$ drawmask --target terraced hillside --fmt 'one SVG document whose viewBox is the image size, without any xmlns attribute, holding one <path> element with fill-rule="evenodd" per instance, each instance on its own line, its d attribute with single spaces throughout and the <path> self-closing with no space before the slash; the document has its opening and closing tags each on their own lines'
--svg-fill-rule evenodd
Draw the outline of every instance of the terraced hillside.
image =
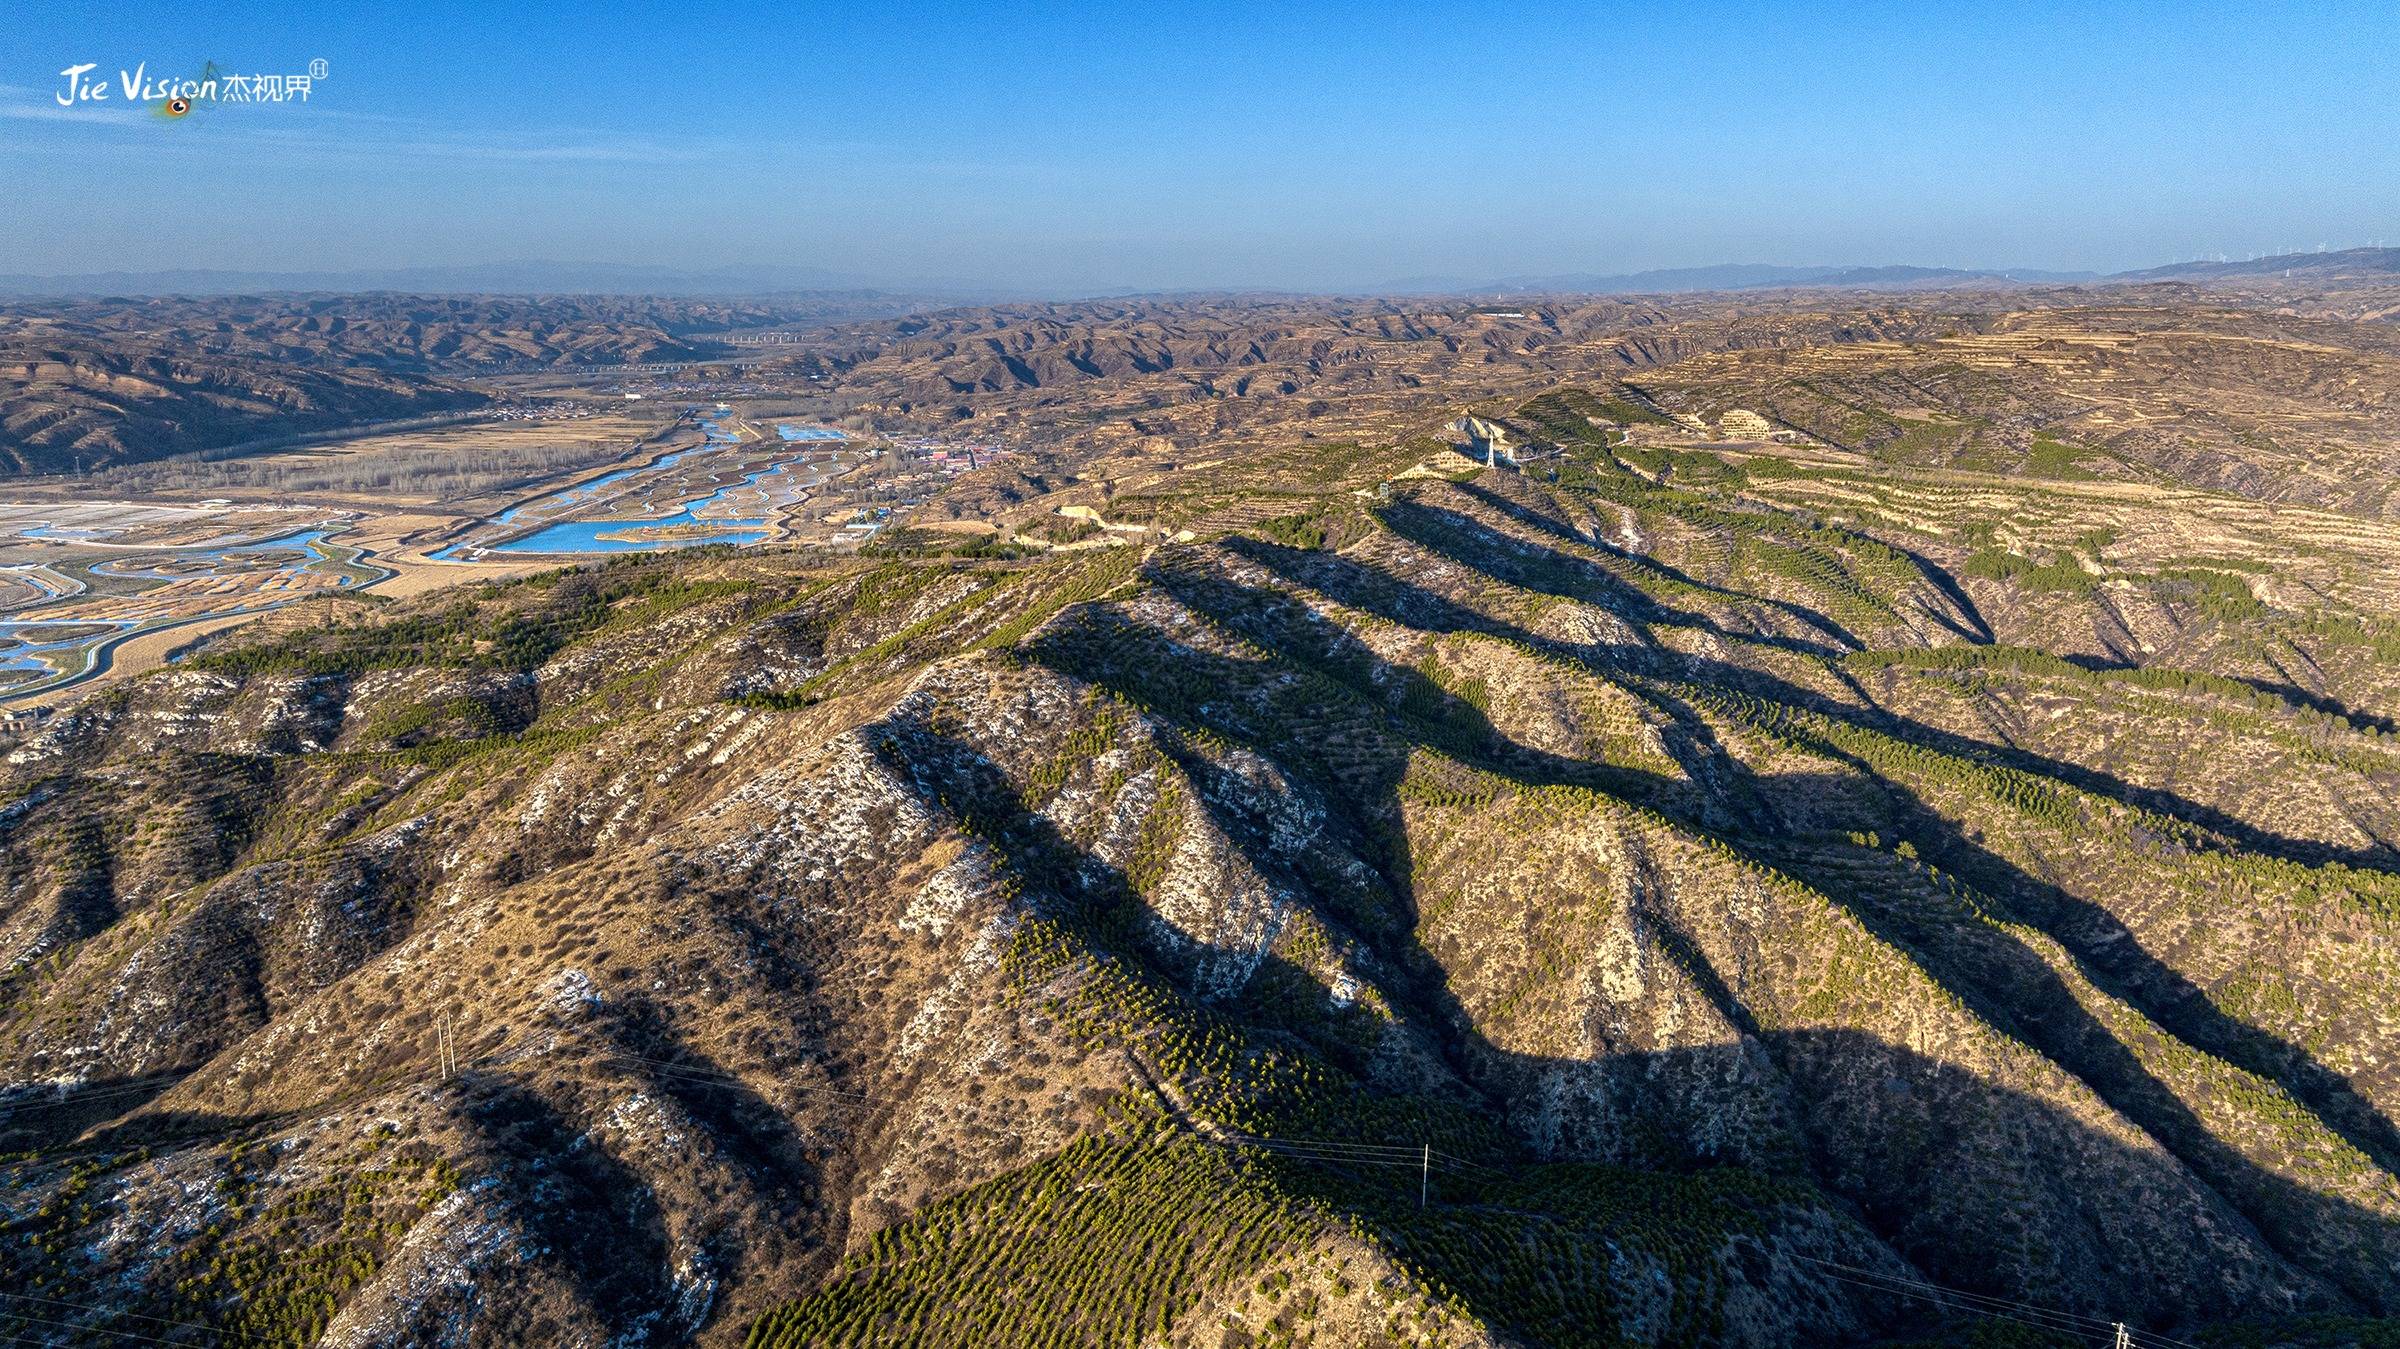
<svg viewBox="0 0 2400 1349">
<path fill-rule="evenodd" d="M 2400 371 L 2400 345 L 2388 323 L 2292 314 L 2266 297 L 2197 297 L 2135 290 L 2115 293 L 2112 302 L 2030 307 L 1941 333 L 1887 341 L 1818 344 L 1800 352 L 1711 352 L 1676 367 L 1661 390 L 1680 410 L 1707 413 L 1744 405 L 1823 441 L 1888 461 L 2074 480 L 2102 479 L 2181 485 L 2390 519 L 2400 514 L 2400 462 L 2390 449 L 2400 431 L 2400 410 L 2389 394 Z"/>
<path fill-rule="evenodd" d="M 1707 297 L 1601 299 L 1585 296 L 1501 310 L 1461 300 L 1215 296 L 1091 301 L 962 309 L 835 327 L 805 338 L 783 368 L 822 381 L 828 393 L 884 425 L 942 429 L 965 421 L 1003 435 L 1039 428 L 1042 442 L 1102 453 L 1163 447 L 1222 456 L 1229 448 L 1289 441 L 1295 424 L 1327 439 L 1384 440 L 1439 408 L 1482 397 L 1530 395 L 1566 379 L 1653 368 L 1702 353 L 1925 337 L 1954 330 L 1995 305 L 1991 296 L 1962 297 L 1954 306 L 1880 297 L 1833 307 Z"/>
<path fill-rule="evenodd" d="M 688 553 L 431 596 L 355 621 L 228 641 L 55 721 L 5 755 L 0 1236 L 9 1335 L 41 1343 L 555 1344 L 984 1345 L 2105 1343 L 2120 1319 L 2142 1344 L 2382 1344 L 2400 1304 L 2400 1081 L 2387 1053 L 2400 983 L 2400 610 L 2390 537 L 2344 518 L 2166 489 L 1629 451 L 1558 394 L 1518 410 L 1567 451 L 1521 476 L 1401 447 L 1308 444 L 1122 485 L 1110 510 L 1163 542 L 1015 560 L 894 551 L 829 565 L 799 555 Z"/>
<path fill-rule="evenodd" d="M 878 426 L 950 434 L 962 426 L 1031 450 L 1056 471 L 1110 477 L 1115 465 L 1207 462 L 1301 438 L 1388 444 L 1468 405 L 1490 415 L 1558 386 L 1637 381 L 1657 422 L 1642 439 L 1688 444 L 1789 437 L 1866 462 L 2064 481 L 2107 481 L 2190 488 L 2389 520 L 2400 512 L 2399 410 L 2389 394 L 2400 374 L 2390 286 L 2365 280 L 2318 283 L 2212 280 L 2210 290 L 2182 284 L 1861 293 L 1812 291 L 1605 298 L 1572 295 L 1488 305 L 1461 299 L 1184 297 L 964 309 L 828 328 L 801 341 L 777 369 L 809 380 L 844 410 Z"/>
</svg>

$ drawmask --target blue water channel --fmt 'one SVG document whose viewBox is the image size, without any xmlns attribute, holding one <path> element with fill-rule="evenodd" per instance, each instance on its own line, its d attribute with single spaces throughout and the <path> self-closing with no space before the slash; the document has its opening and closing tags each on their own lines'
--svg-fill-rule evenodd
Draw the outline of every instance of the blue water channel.
<svg viewBox="0 0 2400 1349">
<path fill-rule="evenodd" d="M 63 627 L 82 628 L 101 627 L 112 631 L 58 640 L 0 647 L 0 670 L 24 670 L 42 674 L 52 673 L 52 664 L 40 658 L 46 654 L 87 648 L 100 641 L 138 626 L 137 621 L 128 619 L 82 620 L 60 619 L 0 622 L 0 642 L 24 642 L 22 632 L 44 628 Z M 5 692 L 9 686 L 0 684 L 0 692 Z"/>
<path fill-rule="evenodd" d="M 29 670 L 47 674 L 53 668 L 41 656 L 89 647 L 142 626 L 146 620 L 43 616 L 38 609 L 23 617 L 0 620 L 0 670 Z M 211 548 L 163 548 L 157 551 L 208 561 L 221 561 L 234 556 L 272 551 L 305 550 L 312 560 L 287 570 L 302 570 L 328 558 L 318 545 L 330 531 L 315 528 L 251 543 Z M 112 576 L 169 580 L 201 578 L 193 574 L 103 562 L 92 564 L 91 571 Z M 24 632 L 57 627 L 97 627 L 113 630 L 99 634 L 10 646 L 10 642 L 24 642 Z M 341 581 L 343 589 L 356 584 L 355 578 L 344 576 Z M 63 536 L 24 531 L 28 536 L 55 538 Z"/>
<path fill-rule="evenodd" d="M 331 532 L 316 528 L 247 544 L 210 548 L 163 548 L 159 550 L 180 558 L 186 557 L 209 561 L 221 561 L 237 555 L 276 551 L 305 550 L 315 562 L 327 560 L 327 555 L 316 545 Z M 94 572 L 115 576 L 169 579 L 195 579 L 192 573 L 163 571 L 152 568 L 126 566 L 100 561 L 91 567 Z M 302 563 L 299 567 L 304 568 L 312 563 Z M 344 586 L 352 583 L 345 578 Z"/>
<path fill-rule="evenodd" d="M 724 543 L 754 543 L 766 538 L 769 521 L 763 518 L 703 518 L 701 512 L 732 493 L 799 466 L 799 461 L 782 461 L 746 476 L 740 481 L 689 502 L 672 515 L 654 519 L 592 519 L 557 523 L 484 550 L 493 553 L 522 554 L 624 553 Z M 515 523 L 524 511 L 537 508 L 540 515 L 553 515 L 598 498 L 606 489 L 636 476 L 666 470 L 690 456 L 735 448 L 740 438 L 724 428 L 721 414 L 700 420 L 706 439 L 700 447 L 666 454 L 641 467 L 620 470 L 538 500 L 503 511 L 492 522 L 503 527 Z M 666 539 L 602 538 L 603 534 L 629 534 L 640 530 L 709 525 L 710 531 Z M 843 440 L 841 433 L 812 427 L 778 426 L 785 441 Z M 437 560 L 454 560 L 471 546 L 462 540 L 432 554 Z M 797 430 L 809 433 L 802 435 L 785 434 Z"/>
</svg>

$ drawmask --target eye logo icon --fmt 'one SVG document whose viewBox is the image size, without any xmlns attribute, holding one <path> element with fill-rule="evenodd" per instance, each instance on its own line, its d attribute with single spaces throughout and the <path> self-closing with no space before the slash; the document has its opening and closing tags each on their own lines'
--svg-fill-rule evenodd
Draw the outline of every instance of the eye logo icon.
<svg viewBox="0 0 2400 1349">
<path fill-rule="evenodd" d="M 185 116 L 191 109 L 191 102 L 185 97 L 174 97 L 166 101 L 164 109 L 168 116 L 178 118 Z"/>
</svg>

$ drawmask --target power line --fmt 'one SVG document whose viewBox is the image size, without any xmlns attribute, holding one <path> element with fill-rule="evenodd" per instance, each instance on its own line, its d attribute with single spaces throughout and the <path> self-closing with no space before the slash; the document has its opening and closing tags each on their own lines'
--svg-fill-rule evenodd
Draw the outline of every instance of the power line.
<svg viewBox="0 0 2400 1349">
<path fill-rule="evenodd" d="M 2047 1308 L 1994 1294 L 1986 1294 L 1948 1287 L 1925 1280 L 1873 1270 L 1807 1255 L 1795 1255 L 1796 1259 L 1874 1279 L 1928 1289 L 1953 1296 L 2004 1305 L 2020 1310 L 2082 1323 L 2097 1330 L 2112 1330 L 2117 1322 L 2087 1315 Z M 2153 1337 L 2170 1344 L 2183 1345 L 2187 1349 L 2198 1348 L 2159 1334 Z"/>
<path fill-rule="evenodd" d="M 35 1110 L 56 1109 L 151 1092 L 162 1083 L 170 1086 L 186 1074 L 163 1073 L 144 1078 L 124 1080 L 94 1091 L 63 1095 L 48 1100 L 34 1099 L 30 1096 L 0 1103 L 0 1121 L 4 1121 L 22 1112 Z"/>
<path fill-rule="evenodd" d="M 1288 1150 L 1267 1142 L 1251 1140 L 1222 1140 L 1209 1138 L 1205 1135 L 1193 1135 L 1202 1141 L 1229 1150 L 1256 1150 L 1306 1161 L 1415 1168 L 1421 1165 L 1417 1159 L 1370 1155 L 1358 1156 L 1314 1151 Z"/>
<path fill-rule="evenodd" d="M 1994 1294 L 1979 1293 L 1793 1252 L 1792 1258 L 1830 1270 L 1826 1277 L 1878 1291 L 1916 1297 L 1951 1308 L 2078 1334 L 2113 1335 L 2121 1329 L 2134 1344 L 2154 1343 L 2188 1349 L 2198 1349 L 2189 1342 L 2153 1332 L 2134 1332 L 2119 1322 L 2041 1306 Z"/>
<path fill-rule="evenodd" d="M 2134 1349 L 2156 1346 L 2197 1349 L 2191 1342 L 2154 1332 L 2136 1332 L 2124 1323 L 2046 1307 L 1995 1294 L 1978 1293 L 1793 1252 L 1792 1258 L 1821 1267 L 1825 1278 L 1875 1293 L 1914 1298 L 1952 1313 L 2003 1320 L 2052 1333 L 2111 1338 L 2118 1345 Z M 1430 1167 L 1433 1158 L 1494 1175 L 1506 1176 L 1505 1171 L 1428 1149 L 1324 1139 L 1280 1139 L 1241 1134 L 1195 1133 L 1193 1137 L 1220 1147 L 1253 1149 L 1317 1163 Z"/>
<path fill-rule="evenodd" d="M 189 1345 L 185 1340 L 170 1340 L 138 1333 L 35 1316 L 19 1311 L 0 1311 L 0 1319 L 44 1325 L 75 1331 L 81 1334 L 102 1334 L 125 1340 L 178 1347 Z M 222 1339 L 222 1332 L 213 1330 L 205 1331 Z M 26 1343 L 42 1343 L 29 1339 Z"/>
<path fill-rule="evenodd" d="M 1455 1166 L 1490 1176 L 1508 1178 L 1511 1173 L 1501 1168 L 1495 1167 L 1437 1149 L 1433 1149 L 1431 1154 L 1434 1158 L 1446 1160 Z"/>
<path fill-rule="evenodd" d="M 1415 1147 L 1321 1139 L 1285 1139 L 1235 1133 L 1206 1133 L 1195 1131 L 1193 1136 L 1213 1145 L 1231 1148 L 1250 1148 L 1303 1160 L 1330 1163 L 1416 1167 L 1422 1171 L 1441 1170 L 1447 1173 L 1471 1171 L 1502 1177 L 1506 1172 L 1419 1145 Z"/>
<path fill-rule="evenodd" d="M 1319 1147 L 1352 1152 L 1377 1152 L 1404 1156 L 1414 1161 L 1421 1151 L 1420 1145 L 1397 1145 L 1357 1142 L 1348 1140 L 1270 1137 L 1227 1131 L 1215 1134 L 1214 1137 L 1247 1144 L 1270 1144 L 1293 1147 Z"/>
<path fill-rule="evenodd" d="M 2102 1333 L 2103 1326 L 2086 1324 L 2073 1320 L 2057 1320 L 2017 1314 L 2000 1305 L 1987 1305 L 1971 1300 L 1972 1295 L 1936 1288 L 1909 1286 L 1826 1271 L 1819 1276 L 1830 1281 L 1889 1295 L 1909 1297 L 1930 1303 L 1946 1311 L 1992 1317 L 2060 1333 L 2087 1335 Z"/>
<path fill-rule="evenodd" d="M 37 1099 L 30 1095 L 0 1106 L 0 1119 L 22 1111 L 62 1108 L 91 1102 L 141 1094 L 153 1090 L 153 1083 L 115 1085 L 104 1089 L 78 1093 L 71 1092 L 48 1099 Z"/>
<path fill-rule="evenodd" d="M 24 1293 L 0 1291 L 0 1298 L 9 1298 L 83 1310 L 104 1312 L 123 1318 L 150 1322 L 185 1329 L 199 1330 L 214 1334 L 221 1333 L 213 1328 L 197 1323 L 136 1313 L 116 1311 L 110 1308 Z M 0 1311 L 0 1316 L 13 1314 Z"/>
<path fill-rule="evenodd" d="M 41 1346 L 47 1346 L 52 1342 L 45 1340 L 37 1340 L 9 1334 L 0 1333 L 0 1342 Z M 77 1329 L 84 1329 L 81 1327 L 73 1327 Z"/>
</svg>

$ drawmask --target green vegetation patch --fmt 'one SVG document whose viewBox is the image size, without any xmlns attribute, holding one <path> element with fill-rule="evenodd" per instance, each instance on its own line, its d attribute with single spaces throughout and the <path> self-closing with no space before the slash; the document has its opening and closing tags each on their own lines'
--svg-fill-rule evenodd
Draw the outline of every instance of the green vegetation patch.
<svg viewBox="0 0 2400 1349">
<path fill-rule="evenodd" d="M 275 1176 L 274 1148 L 254 1140 L 235 1140 L 221 1148 L 222 1165 L 198 1231 L 161 1232 L 163 1259 L 143 1295 L 111 1311 L 93 1308 L 75 1313 L 99 1339 L 183 1343 L 189 1337 L 159 1338 L 162 1322 L 208 1329 L 207 1342 L 298 1349 L 319 1341 L 345 1297 L 374 1278 L 411 1226 L 461 1182 L 456 1170 L 421 1144 L 396 1144 L 396 1126 L 385 1125 L 336 1164 L 317 1168 L 318 1178 L 295 1183 Z M 0 1273 L 9 1286 L 74 1304 L 91 1291 L 93 1273 L 86 1265 L 97 1228 L 117 1215 L 117 1177 L 151 1162 L 149 1149 L 84 1156 L 60 1173 L 38 1156 L 0 1164 L 0 1185 L 49 1188 L 40 1202 L 0 1225 Z M 0 1332 L 33 1329 L 0 1315 Z"/>
<path fill-rule="evenodd" d="M 1673 420 L 1645 406 L 1640 395 L 1619 384 L 1603 395 L 1580 388 L 1563 388 L 1530 400 L 1519 409 L 1518 416 L 1552 441 L 1561 445 L 1606 443 L 1602 430 L 1592 419 L 1622 427 L 1642 425 L 1673 426 Z"/>
<path fill-rule="evenodd" d="M 442 609 L 364 626 L 300 630 L 271 640 L 200 653 L 188 662 L 191 668 L 238 674 L 352 675 L 381 669 L 438 668 L 526 671 L 535 668 L 573 642 L 614 623 L 637 627 L 671 611 L 747 589 L 743 582 L 694 580 L 666 567 L 614 565 L 593 570 L 550 574 L 524 582 L 488 587 L 472 597 Z"/>
<path fill-rule="evenodd" d="M 2044 433 L 2037 433 L 2026 456 L 2024 468 L 2027 475 L 2044 478 L 2074 481 L 2096 481 L 2101 475 L 2081 465 L 2087 452 L 2082 448 L 2061 442 Z"/>
<path fill-rule="evenodd" d="M 1044 1161 L 935 1204 L 906 1223 L 881 1231 L 839 1268 L 824 1290 L 762 1317 L 745 1341 L 751 1349 L 937 1345 L 1026 1347 L 1137 1343 L 1166 1331 L 1213 1290 L 1225 1289 L 1326 1227 L 1325 1216 L 1282 1192 L 1256 1156 L 1183 1137 L 1136 1139 L 1128 1128 L 1113 1134 L 1084 1136 Z"/>
<path fill-rule="evenodd" d="M 178 1249 L 163 1270 L 172 1287 L 177 1317 L 215 1325 L 231 1343 L 302 1347 L 317 1342 L 348 1293 L 373 1279 L 386 1255 L 421 1215 L 458 1187 L 460 1176 L 448 1163 L 426 1154 L 379 1157 L 389 1133 L 375 1135 L 358 1165 L 336 1168 L 316 1183 L 283 1189 L 272 1204 L 257 1207 L 253 1198 L 259 1184 L 258 1152 L 239 1143 L 230 1152 L 228 1173 L 217 1185 L 225 1216 Z"/>
<path fill-rule="evenodd" d="M 2044 564 L 1996 547 L 1987 546 L 1977 550 L 1959 568 L 1961 575 L 1981 579 L 2013 582 L 2026 589 L 2042 592 L 2078 595 L 2089 595 L 2098 589 L 2098 579 L 2068 556 Z"/>
</svg>

